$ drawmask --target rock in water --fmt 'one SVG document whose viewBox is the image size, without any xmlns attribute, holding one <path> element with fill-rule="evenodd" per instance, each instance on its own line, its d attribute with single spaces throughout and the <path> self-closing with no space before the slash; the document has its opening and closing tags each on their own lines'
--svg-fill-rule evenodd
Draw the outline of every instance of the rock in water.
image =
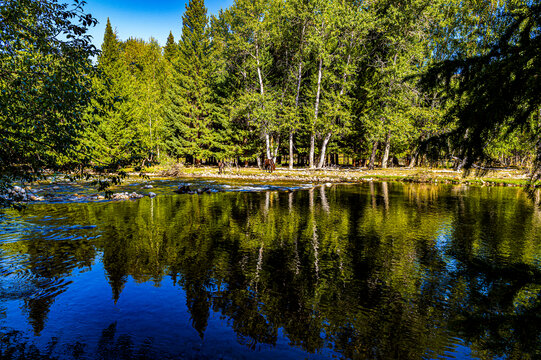
<svg viewBox="0 0 541 360">
<path fill-rule="evenodd" d="M 148 196 L 151 198 L 153 198 L 157 196 L 158 195 L 153 192 L 149 192 Z"/>
<path fill-rule="evenodd" d="M 112 195 L 112 199 L 115 200 L 127 200 L 129 198 L 128 194 L 124 192 L 125 193 L 117 193 Z"/>
<path fill-rule="evenodd" d="M 117 193 L 112 195 L 112 199 L 115 200 L 123 200 L 134 199 L 138 199 L 143 197 L 144 196 L 135 192 L 131 193 L 124 192 L 122 193 Z"/>
<path fill-rule="evenodd" d="M 137 192 L 132 192 L 134 193 L 129 194 L 129 198 L 132 199 L 139 199 L 143 197 L 144 197 L 144 195 L 136 193 Z"/>
<path fill-rule="evenodd" d="M 180 186 L 174 191 L 179 194 L 183 194 L 190 193 L 191 191 L 190 187 L 188 186 Z"/>
</svg>

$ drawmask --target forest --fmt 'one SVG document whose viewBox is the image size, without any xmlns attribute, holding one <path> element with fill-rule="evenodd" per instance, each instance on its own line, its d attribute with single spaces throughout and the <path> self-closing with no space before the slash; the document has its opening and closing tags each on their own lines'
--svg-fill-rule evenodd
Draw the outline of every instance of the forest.
<svg viewBox="0 0 541 360">
<path fill-rule="evenodd" d="M 535 167 L 538 159 L 538 136 L 541 111 L 539 92 L 541 5 L 536 1 L 508 0 L 461 1 L 319 0 L 236 0 L 231 7 L 209 16 L 203 0 L 190 0 L 174 28 L 182 26 L 182 37 L 176 40 L 171 32 L 164 47 L 155 40 L 119 39 L 109 19 L 100 50 L 95 48 L 86 30 L 97 22 L 84 8 L 84 0 L 70 5 L 46 0 L 42 1 L 2 1 L 1 104 L 0 114 L 2 173 L 20 177 L 47 169 L 113 168 L 130 165 L 139 168 L 159 163 L 260 165 L 267 158 L 284 167 L 308 167 L 314 169 L 338 165 L 367 166 L 441 166 L 470 167 L 480 163 L 500 167 Z"/>
<path fill-rule="evenodd" d="M 427 139 L 451 132 L 458 127 L 451 111 L 463 99 L 450 93 L 460 86 L 460 71 L 450 77 L 449 88 L 423 86 L 419 78 L 434 63 L 465 56 L 484 56 L 491 50 L 491 45 L 503 35 L 510 20 L 527 6 L 526 2 L 506 1 L 459 2 L 439 1 L 270 1 L 239 0 L 216 16 L 207 16 L 203 0 L 189 2 L 182 18 L 182 36 L 177 42 L 171 33 L 163 50 L 154 39 L 147 42 L 137 39 L 119 40 L 108 22 L 98 66 L 105 76 L 94 84 L 108 98 L 121 97 L 118 105 L 94 119 L 101 124 L 90 131 L 87 140 L 95 149 L 94 157 L 111 160 L 138 158 L 143 163 L 159 162 L 169 158 L 190 164 L 211 163 L 225 159 L 242 164 L 271 158 L 292 169 L 295 165 L 319 168 L 345 162 L 350 165 L 374 167 L 401 164 L 413 167 L 424 159 L 418 156 L 420 145 Z M 504 124 L 483 139 L 485 158 L 500 166 L 524 166 L 531 163 L 535 148 L 529 140 L 536 130 L 540 118 L 533 113 L 523 126 L 511 129 Z M 438 146 L 436 159 L 464 158 L 458 142 L 448 141 Z"/>
</svg>

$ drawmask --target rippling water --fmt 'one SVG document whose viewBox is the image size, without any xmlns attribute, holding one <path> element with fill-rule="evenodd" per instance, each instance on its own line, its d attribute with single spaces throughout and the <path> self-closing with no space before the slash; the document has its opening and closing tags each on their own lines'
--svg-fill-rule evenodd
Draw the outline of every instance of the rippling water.
<svg viewBox="0 0 541 360">
<path fill-rule="evenodd" d="M 505 188 L 477 188 L 390 183 L 285 188 L 217 186 L 232 191 L 199 195 L 177 195 L 170 192 L 174 183 L 155 183 L 156 198 L 144 198 L 138 201 L 34 204 L 22 212 L 4 211 L 0 216 L 0 358 L 108 358 L 311 359 L 341 358 L 400 359 L 441 358 L 541 358 L 541 212 L 520 190 Z"/>
</svg>

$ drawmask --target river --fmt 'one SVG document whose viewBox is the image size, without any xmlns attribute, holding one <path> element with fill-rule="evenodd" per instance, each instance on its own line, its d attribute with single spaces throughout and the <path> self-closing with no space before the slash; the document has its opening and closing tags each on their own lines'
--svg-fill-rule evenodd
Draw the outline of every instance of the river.
<svg viewBox="0 0 541 360">
<path fill-rule="evenodd" d="M 32 204 L 22 211 L 4 210 L 0 215 L 0 354 L 2 358 L 117 359 L 133 358 L 230 359 L 326 359 L 330 358 L 377 359 L 486 359 L 503 358 L 532 359 L 541 357 L 541 210 L 519 189 L 374 182 L 360 184 L 287 187 L 226 187 L 226 191 L 200 195 L 174 194 L 171 190 L 178 182 L 153 182 L 157 197 L 133 201 L 57 202 Z"/>
</svg>

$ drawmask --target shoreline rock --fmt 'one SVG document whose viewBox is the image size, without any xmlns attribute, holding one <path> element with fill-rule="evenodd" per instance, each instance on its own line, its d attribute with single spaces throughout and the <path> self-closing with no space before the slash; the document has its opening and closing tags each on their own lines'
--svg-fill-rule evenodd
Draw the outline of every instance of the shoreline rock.
<svg viewBox="0 0 541 360">
<path fill-rule="evenodd" d="M 111 199 L 114 200 L 124 200 L 139 199 L 143 197 L 144 197 L 144 195 L 134 192 L 130 193 L 126 192 L 121 192 L 123 193 L 116 193 L 111 196 Z"/>
</svg>

